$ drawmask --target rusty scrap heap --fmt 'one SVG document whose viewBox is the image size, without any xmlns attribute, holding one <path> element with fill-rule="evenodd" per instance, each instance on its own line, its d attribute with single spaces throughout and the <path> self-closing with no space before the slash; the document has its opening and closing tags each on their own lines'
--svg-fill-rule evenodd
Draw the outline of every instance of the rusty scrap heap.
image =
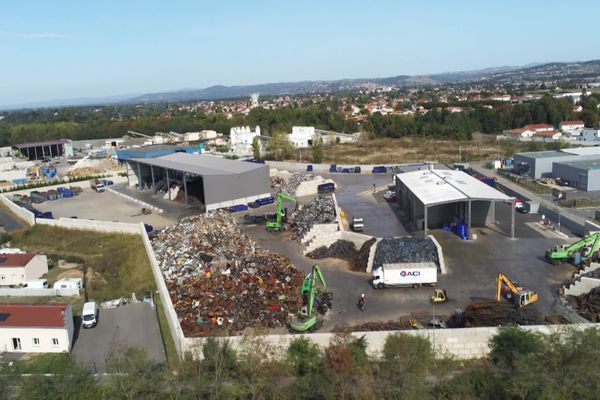
<svg viewBox="0 0 600 400">
<path fill-rule="evenodd" d="M 190 337 L 199 336 L 236 334 L 249 327 L 263 327 L 272 328 L 285 326 L 289 314 L 295 314 L 302 305 L 300 287 L 305 274 L 294 267 L 287 258 L 256 247 L 255 243 L 245 234 L 230 214 L 220 211 L 208 215 L 185 218 L 176 225 L 160 231 L 151 241 L 185 335 Z"/>
<path fill-rule="evenodd" d="M 577 312 L 581 316 L 592 322 L 600 322 L 600 288 L 597 287 L 592 289 L 587 293 L 576 296 L 568 296 L 568 300 L 571 305 Z"/>
</svg>

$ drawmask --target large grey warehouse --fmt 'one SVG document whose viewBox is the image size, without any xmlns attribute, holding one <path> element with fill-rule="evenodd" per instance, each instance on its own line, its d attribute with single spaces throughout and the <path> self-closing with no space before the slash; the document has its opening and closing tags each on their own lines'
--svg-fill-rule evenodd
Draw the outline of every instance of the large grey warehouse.
<svg viewBox="0 0 600 400">
<path fill-rule="evenodd" d="M 426 235 L 429 228 L 438 228 L 444 225 L 459 221 L 465 221 L 470 231 L 471 226 L 481 226 L 492 223 L 495 219 L 495 201 L 512 202 L 514 215 L 514 199 L 504 194 L 462 171 L 450 170 L 437 170 L 429 169 L 400 174 L 396 175 L 396 185 L 397 201 L 405 214 L 417 229 L 423 229 Z M 514 237 L 514 216 L 511 227 L 511 237 Z"/>
<path fill-rule="evenodd" d="M 128 158 L 127 163 L 129 186 L 138 186 L 151 188 L 155 192 L 178 186 L 183 194 L 183 201 L 187 204 L 198 204 L 206 211 L 247 203 L 270 196 L 270 180 L 268 166 L 254 163 L 229 160 L 207 155 L 199 155 L 180 152 L 153 158 Z M 170 191 L 166 191 L 170 197 Z"/>
<path fill-rule="evenodd" d="M 590 191 L 600 190 L 600 158 L 589 159 L 583 158 L 575 161 L 555 162 L 552 168 L 552 175 L 568 182 L 570 186 L 574 187 L 581 190 Z"/>
<path fill-rule="evenodd" d="M 526 175 L 534 179 L 540 179 L 543 177 L 558 177 L 553 175 L 553 164 L 559 162 L 565 162 L 586 159 L 600 159 L 600 147 L 590 146 L 591 147 L 568 148 L 555 151 L 543 151 L 516 153 L 514 157 L 514 168 L 519 171 L 522 171 L 522 175 Z"/>
</svg>

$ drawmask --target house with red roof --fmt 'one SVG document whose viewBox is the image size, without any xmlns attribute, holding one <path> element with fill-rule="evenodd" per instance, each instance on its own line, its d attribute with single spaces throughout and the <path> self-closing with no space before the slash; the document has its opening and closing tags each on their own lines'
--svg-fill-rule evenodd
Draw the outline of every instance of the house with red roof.
<svg viewBox="0 0 600 400">
<path fill-rule="evenodd" d="M 30 253 L 19 253 L 17 254 L 0 254 L 0 286 L 6 286 L 21 285 L 28 281 L 39 278 L 48 273 L 48 264 L 46 255 Z"/>
<path fill-rule="evenodd" d="M 546 132 L 553 131 L 554 129 L 553 125 L 547 124 L 529 124 L 524 126 L 524 128 L 535 132 Z"/>
<path fill-rule="evenodd" d="M 560 123 L 559 128 L 563 133 L 579 132 L 583 130 L 585 126 L 583 121 L 581 120 L 577 120 L 573 121 L 564 121 Z"/>
<path fill-rule="evenodd" d="M 70 352 L 72 345 L 74 326 L 71 304 L 0 304 L 0 352 L 47 353 L 53 353 Z"/>
<path fill-rule="evenodd" d="M 559 140 L 562 136 L 562 133 L 558 131 L 554 130 L 549 130 L 551 131 L 540 131 L 535 133 L 533 137 L 533 140 L 538 141 L 551 142 Z"/>
</svg>

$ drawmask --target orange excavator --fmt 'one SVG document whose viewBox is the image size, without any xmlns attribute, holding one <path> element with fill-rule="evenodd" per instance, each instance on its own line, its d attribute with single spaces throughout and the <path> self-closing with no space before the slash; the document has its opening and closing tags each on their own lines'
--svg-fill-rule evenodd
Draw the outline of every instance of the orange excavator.
<svg viewBox="0 0 600 400">
<path fill-rule="evenodd" d="M 530 290 L 517 286 L 505 275 L 499 272 L 496 279 L 497 283 L 497 293 L 496 300 L 499 302 L 504 291 L 504 296 L 518 308 L 524 307 L 538 300 L 538 294 Z M 507 288 L 503 291 L 503 284 Z"/>
</svg>

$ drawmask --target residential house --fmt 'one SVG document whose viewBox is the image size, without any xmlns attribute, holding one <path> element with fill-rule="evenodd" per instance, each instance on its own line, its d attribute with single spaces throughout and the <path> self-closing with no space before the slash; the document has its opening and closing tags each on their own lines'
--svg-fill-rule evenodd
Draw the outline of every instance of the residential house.
<svg viewBox="0 0 600 400">
<path fill-rule="evenodd" d="M 553 125 L 547 124 L 529 124 L 524 126 L 525 129 L 531 130 L 535 132 L 546 132 L 553 131 L 554 129 Z"/>
<path fill-rule="evenodd" d="M 48 265 L 46 255 L 30 253 L 22 253 L 20 254 L 0 254 L 0 285 L 4 286 L 21 285 L 28 281 L 39 278 L 48 273 Z"/>
<path fill-rule="evenodd" d="M 525 128 L 516 128 L 518 129 L 514 129 L 504 130 L 503 133 L 504 137 L 507 138 L 523 141 L 531 140 L 532 136 L 534 135 L 535 131 Z"/>
<path fill-rule="evenodd" d="M 461 107 L 451 106 L 446 109 L 451 113 L 458 113 L 463 112 L 463 108 Z"/>
<path fill-rule="evenodd" d="M 562 132 L 554 130 L 548 131 L 542 131 L 534 132 L 533 139 L 535 141 L 551 142 L 559 140 L 562 136 Z"/>
<path fill-rule="evenodd" d="M 72 345 L 74 326 L 71 304 L 0 304 L 0 352 L 45 353 L 53 353 L 70 352 Z"/>
<path fill-rule="evenodd" d="M 576 120 L 574 121 L 564 121 L 560 123 L 559 127 L 560 131 L 561 131 L 566 134 L 570 134 L 571 132 L 582 131 L 584 128 L 584 122 L 580 120 Z"/>
</svg>

